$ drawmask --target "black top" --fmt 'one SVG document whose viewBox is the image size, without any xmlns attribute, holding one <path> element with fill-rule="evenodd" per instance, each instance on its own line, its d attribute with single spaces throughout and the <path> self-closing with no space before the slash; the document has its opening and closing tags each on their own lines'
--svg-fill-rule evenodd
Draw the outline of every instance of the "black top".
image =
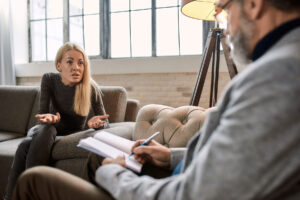
<svg viewBox="0 0 300 200">
<path fill-rule="evenodd" d="M 58 73 L 47 73 L 43 75 L 41 83 L 40 109 L 39 112 L 41 114 L 50 113 L 55 114 L 59 112 L 61 117 L 60 122 L 54 125 L 56 127 L 58 135 L 65 135 L 69 133 L 86 129 L 87 125 L 86 126 L 88 116 L 81 116 L 75 113 L 73 106 L 75 93 L 75 86 L 65 86 L 61 80 L 61 75 Z M 91 108 L 95 115 L 102 115 L 106 114 L 101 96 L 99 90 L 96 91 L 92 88 L 91 104 Z"/>
<path fill-rule="evenodd" d="M 297 19 L 290 21 L 281 25 L 269 33 L 262 39 L 260 40 L 254 49 L 252 56 L 252 60 L 254 61 L 258 59 L 269 49 L 286 34 L 290 31 L 300 26 L 300 19 Z"/>
</svg>

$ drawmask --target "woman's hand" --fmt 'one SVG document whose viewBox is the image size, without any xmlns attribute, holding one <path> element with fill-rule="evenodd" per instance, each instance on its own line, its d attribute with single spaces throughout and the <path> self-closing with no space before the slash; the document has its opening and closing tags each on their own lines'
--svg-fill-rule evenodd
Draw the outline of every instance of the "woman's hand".
<svg viewBox="0 0 300 200">
<path fill-rule="evenodd" d="M 111 164 L 118 164 L 124 167 L 126 167 L 125 156 L 123 155 L 124 156 L 120 156 L 114 159 L 110 158 L 106 158 L 102 161 L 102 165 Z"/>
<path fill-rule="evenodd" d="M 35 115 L 36 118 L 40 120 L 41 123 L 54 124 L 59 122 L 60 120 L 60 115 L 57 111 L 56 115 L 54 115 L 49 113 L 45 114 L 39 114 Z"/>
<path fill-rule="evenodd" d="M 153 140 L 152 140 L 145 146 L 139 146 L 145 141 L 143 140 L 139 140 L 134 143 L 134 144 L 132 148 L 132 152 L 134 153 L 134 158 L 139 162 L 143 164 L 147 162 L 149 162 L 157 166 L 164 167 L 169 167 L 170 165 L 170 161 L 171 153 L 170 149 L 164 146 Z"/>
<path fill-rule="evenodd" d="M 104 124 L 106 121 L 102 119 L 106 119 L 110 116 L 108 115 L 98 115 L 100 116 L 95 116 L 91 118 L 88 122 L 88 127 L 91 128 L 97 128 Z"/>
</svg>

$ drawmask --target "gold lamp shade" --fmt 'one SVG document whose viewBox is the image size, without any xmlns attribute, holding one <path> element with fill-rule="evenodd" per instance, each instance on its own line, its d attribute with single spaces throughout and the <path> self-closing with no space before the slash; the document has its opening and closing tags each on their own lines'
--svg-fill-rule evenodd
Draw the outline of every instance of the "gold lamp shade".
<svg viewBox="0 0 300 200">
<path fill-rule="evenodd" d="M 216 0 L 181 0 L 181 12 L 185 15 L 192 18 L 209 21 L 215 21 L 215 16 L 214 18 L 215 10 L 215 4 Z"/>
</svg>

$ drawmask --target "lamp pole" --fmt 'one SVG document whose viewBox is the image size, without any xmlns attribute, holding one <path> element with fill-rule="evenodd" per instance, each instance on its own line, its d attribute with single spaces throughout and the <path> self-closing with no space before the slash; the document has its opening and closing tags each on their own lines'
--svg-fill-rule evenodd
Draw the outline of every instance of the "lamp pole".
<svg viewBox="0 0 300 200">
<path fill-rule="evenodd" d="M 238 72 L 236 67 L 230 58 L 230 48 L 226 45 L 225 36 L 222 29 L 218 28 L 214 28 L 209 31 L 203 52 L 203 56 L 198 74 L 196 82 L 190 103 L 189 105 L 198 106 L 199 102 L 202 92 L 210 62 L 212 60 L 211 86 L 210 91 L 210 96 L 209 107 L 214 106 L 217 101 L 218 83 L 219 74 L 220 52 L 220 44 L 222 45 L 229 73 L 232 79 Z"/>
</svg>

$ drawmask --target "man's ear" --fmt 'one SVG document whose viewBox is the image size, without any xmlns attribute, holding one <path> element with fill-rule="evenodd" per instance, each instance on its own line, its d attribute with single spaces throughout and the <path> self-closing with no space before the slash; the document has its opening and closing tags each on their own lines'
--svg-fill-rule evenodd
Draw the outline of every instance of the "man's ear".
<svg viewBox="0 0 300 200">
<path fill-rule="evenodd" d="M 248 17 L 249 19 L 254 20 L 259 19 L 261 16 L 263 12 L 265 1 L 263 0 L 245 0 L 244 3 L 244 11 Z"/>
</svg>

